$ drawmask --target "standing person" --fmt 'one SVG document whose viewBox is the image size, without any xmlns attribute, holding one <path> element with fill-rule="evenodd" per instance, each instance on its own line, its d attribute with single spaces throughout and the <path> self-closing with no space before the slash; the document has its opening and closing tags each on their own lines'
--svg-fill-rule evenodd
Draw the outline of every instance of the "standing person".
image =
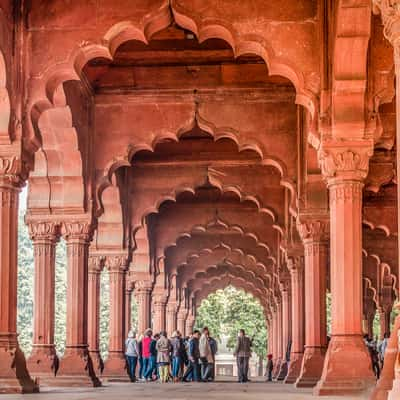
<svg viewBox="0 0 400 400">
<path fill-rule="evenodd" d="M 162 331 L 156 345 L 157 353 L 157 362 L 159 370 L 160 382 L 165 384 L 169 378 L 169 366 L 170 362 L 171 344 L 167 337 L 167 333 L 164 331 Z"/>
<path fill-rule="evenodd" d="M 249 359 L 251 355 L 251 351 L 252 341 L 250 338 L 245 335 L 244 329 L 240 329 L 234 353 L 234 355 L 237 359 L 238 375 L 238 383 L 244 383 L 248 382 L 248 377 Z"/>
<path fill-rule="evenodd" d="M 159 340 L 159 335 L 155 334 L 150 343 L 150 356 L 149 363 L 147 369 L 148 370 L 144 373 L 144 377 L 147 381 L 151 381 L 157 378 L 157 352 L 156 345 L 158 338 Z"/>
<path fill-rule="evenodd" d="M 143 345 L 142 347 L 143 334 L 141 334 L 138 339 L 138 344 L 137 342 L 138 350 L 138 356 L 139 366 L 139 370 L 138 374 L 139 380 L 142 380 L 143 378 L 143 356 L 142 351 Z"/>
<path fill-rule="evenodd" d="M 184 358 L 185 348 L 183 340 L 179 331 L 174 331 L 171 337 L 172 355 L 172 375 L 174 383 L 179 381 L 180 373 Z"/>
<path fill-rule="evenodd" d="M 210 371 L 209 380 L 214 381 L 215 379 L 215 360 L 216 354 L 218 351 L 218 344 L 216 340 L 213 337 L 209 336 L 209 343 L 211 351 L 212 359 L 212 363 L 210 363 Z"/>
<path fill-rule="evenodd" d="M 268 359 L 266 367 L 266 374 L 268 377 L 268 381 L 271 382 L 272 380 L 272 375 L 274 366 L 273 361 L 273 356 L 272 354 L 268 354 L 267 359 Z"/>
<path fill-rule="evenodd" d="M 188 377 L 191 376 L 191 380 L 194 381 L 199 382 L 200 380 L 199 362 L 200 356 L 199 346 L 200 332 L 197 330 L 195 330 L 192 335 L 191 339 L 189 340 L 188 353 L 189 365 L 184 375 L 183 381 L 188 381 Z"/>
<path fill-rule="evenodd" d="M 201 366 L 201 381 L 207 381 L 210 376 L 211 371 L 211 367 L 213 360 L 211 349 L 209 342 L 209 331 L 207 327 L 204 327 L 199 342 L 199 347 Z"/>
<path fill-rule="evenodd" d="M 132 331 L 128 331 L 128 336 L 125 342 L 125 353 L 127 361 L 128 370 L 128 374 L 132 383 L 136 381 L 136 370 L 138 358 L 138 344 L 136 338 L 136 333 Z"/>
<path fill-rule="evenodd" d="M 147 329 L 144 334 L 144 336 L 142 340 L 142 355 L 143 365 L 142 370 L 143 380 L 147 380 L 147 375 L 151 362 L 151 353 L 150 348 L 152 340 L 152 331 L 151 329 Z"/>
</svg>

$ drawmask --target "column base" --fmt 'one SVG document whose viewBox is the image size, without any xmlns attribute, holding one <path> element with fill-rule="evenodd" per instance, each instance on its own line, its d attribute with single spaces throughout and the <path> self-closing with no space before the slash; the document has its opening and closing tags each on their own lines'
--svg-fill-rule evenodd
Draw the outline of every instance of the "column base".
<svg viewBox="0 0 400 400">
<path fill-rule="evenodd" d="M 96 373 L 102 374 L 104 370 L 104 362 L 100 354 L 100 351 L 96 350 L 97 351 L 89 350 L 89 354 L 92 360 L 92 362 L 94 369 Z"/>
<path fill-rule="evenodd" d="M 388 392 L 388 396 L 387 400 L 398 400 L 400 397 L 400 377 L 393 382 L 393 385 L 392 389 Z"/>
<path fill-rule="evenodd" d="M 38 383 L 30 377 L 26 364 L 25 356 L 16 343 L 16 347 L 0 347 L 0 394 L 13 393 L 39 393 L 39 388 Z"/>
<path fill-rule="evenodd" d="M 71 387 L 88 386 L 96 387 L 101 386 L 101 382 L 97 377 L 93 365 L 92 360 L 86 347 L 70 347 L 67 348 L 63 357 L 60 362 L 60 367 L 57 375 L 54 381 L 54 386 L 67 386 Z"/>
<path fill-rule="evenodd" d="M 284 380 L 284 383 L 289 384 L 291 384 L 295 383 L 300 374 L 302 361 L 303 357 L 303 353 L 291 353 L 287 376 Z"/>
<path fill-rule="evenodd" d="M 376 382 L 372 369 L 370 356 L 364 343 L 361 335 L 353 335 L 351 336 L 332 336 L 326 355 L 321 378 L 314 389 L 314 395 L 353 395 L 368 391 Z"/>
<path fill-rule="evenodd" d="M 33 345 L 33 349 L 31 355 L 27 361 L 27 366 L 30 373 L 37 381 L 41 385 L 48 385 L 56 375 L 59 367 L 59 360 L 55 350 L 55 345 Z"/>
<path fill-rule="evenodd" d="M 275 378 L 279 381 L 280 381 L 284 380 L 287 375 L 288 371 L 288 363 L 286 360 L 281 362 L 280 369 L 277 377 Z"/>
<path fill-rule="evenodd" d="M 324 361 L 326 352 L 326 348 L 322 347 L 306 347 L 303 358 L 300 374 L 298 378 L 295 383 L 295 387 L 301 388 L 302 387 L 314 387 L 320 379 L 324 364 Z"/>
<path fill-rule="evenodd" d="M 110 353 L 104 365 L 104 371 L 101 377 L 110 382 L 131 382 L 127 372 L 126 365 L 126 360 L 124 354 L 121 352 L 117 352 L 113 353 Z"/>
</svg>

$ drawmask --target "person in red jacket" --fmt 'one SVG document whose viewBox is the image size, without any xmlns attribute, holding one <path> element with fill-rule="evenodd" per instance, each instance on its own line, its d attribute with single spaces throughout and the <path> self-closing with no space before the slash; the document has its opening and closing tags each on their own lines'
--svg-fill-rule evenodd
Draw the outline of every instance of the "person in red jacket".
<svg viewBox="0 0 400 400">
<path fill-rule="evenodd" d="M 142 340 L 142 348 L 143 370 L 143 374 L 144 380 L 148 380 L 149 379 L 147 373 L 148 375 L 149 370 L 151 367 L 151 350 L 152 334 L 152 330 L 150 329 L 146 329 L 145 333 L 144 331 L 144 336 Z"/>
</svg>

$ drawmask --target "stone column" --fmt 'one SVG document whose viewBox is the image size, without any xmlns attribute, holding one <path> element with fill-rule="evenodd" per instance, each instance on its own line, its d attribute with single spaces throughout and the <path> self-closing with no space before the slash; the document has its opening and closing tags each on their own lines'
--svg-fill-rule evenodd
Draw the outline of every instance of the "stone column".
<svg viewBox="0 0 400 400">
<path fill-rule="evenodd" d="M 281 282 L 280 286 L 281 290 L 282 300 L 282 359 L 279 373 L 278 380 L 282 380 L 286 377 L 288 370 L 288 363 L 286 357 L 286 352 L 289 340 L 290 335 L 290 327 L 289 325 L 291 320 L 290 311 L 290 277 L 285 277 Z"/>
<path fill-rule="evenodd" d="M 278 379 L 281 366 L 283 353 L 282 349 L 283 345 L 282 330 L 282 304 L 281 300 L 278 296 L 276 299 L 276 343 L 277 359 L 276 364 L 274 370 L 274 379 Z"/>
<path fill-rule="evenodd" d="M 143 334 L 146 329 L 150 328 L 151 324 L 150 318 L 151 304 L 151 299 L 152 283 L 149 281 L 137 281 L 134 292 L 138 303 L 138 335 Z"/>
<path fill-rule="evenodd" d="M 105 264 L 109 271 L 110 289 L 110 310 L 109 333 L 109 354 L 104 366 L 103 376 L 109 381 L 116 380 L 120 381 L 124 380 L 128 382 L 129 378 L 125 369 L 126 362 L 124 353 L 125 331 L 125 281 L 127 265 L 127 257 L 124 255 L 108 255 Z"/>
<path fill-rule="evenodd" d="M 400 9 L 398 0 L 387 1 L 379 0 L 373 0 L 373 5 L 381 11 L 382 19 L 384 26 L 383 32 L 385 36 L 392 45 L 394 49 L 394 58 L 396 82 L 396 144 L 397 172 L 396 176 L 400 177 Z M 397 361 L 397 368 L 396 361 L 400 352 L 400 340 L 399 336 L 400 330 L 400 314 L 395 321 L 395 325 L 392 331 L 385 354 L 385 360 L 381 376 L 371 398 L 374 399 L 385 399 L 388 395 L 390 400 L 395 399 L 400 397 L 400 362 Z M 397 201 L 398 199 L 397 213 L 398 233 L 400 233 L 400 185 L 397 183 Z M 398 247 L 400 250 L 400 234 L 398 234 Z M 395 371 L 396 367 L 399 372 L 395 378 Z M 396 307 L 400 307 L 399 302 Z"/>
<path fill-rule="evenodd" d="M 328 248 L 327 237 L 327 219 L 316 219 L 308 218 L 298 222 L 298 229 L 304 245 L 305 261 L 305 301 L 305 348 L 300 375 L 296 382 L 296 387 L 314 387 L 321 377 L 321 372 L 323 367 L 327 344 L 326 310 L 327 272 L 327 264 L 328 260 L 327 253 Z"/>
<path fill-rule="evenodd" d="M 165 330 L 166 328 L 166 306 L 167 300 L 166 296 L 158 296 L 154 299 L 153 306 L 154 313 L 153 326 L 153 332 L 158 333 Z"/>
<path fill-rule="evenodd" d="M 328 182 L 330 206 L 330 229 L 331 277 L 330 282 L 332 298 L 332 334 L 325 360 L 321 378 L 314 390 L 315 394 L 322 395 L 347 394 L 360 392 L 365 390 L 375 383 L 371 365 L 371 361 L 362 337 L 362 234 L 362 196 L 363 180 L 367 176 L 369 157 L 372 152 L 371 143 L 360 142 L 358 147 L 342 147 L 343 143 L 328 147 L 320 155 L 322 171 Z"/>
<path fill-rule="evenodd" d="M 182 334 L 180 335 L 185 336 L 185 323 L 187 315 L 187 309 L 183 308 L 183 310 L 181 305 L 181 308 L 178 313 L 177 316 L 177 330 Z"/>
<path fill-rule="evenodd" d="M 278 357 L 278 347 L 277 332 L 278 328 L 277 317 L 277 312 L 276 305 L 274 304 L 271 311 L 272 315 L 272 323 L 271 338 L 272 344 L 273 364 L 274 364 L 273 375 L 274 375 L 276 371 L 276 367 L 278 363 L 279 358 Z"/>
<path fill-rule="evenodd" d="M 58 359 L 56 353 L 54 342 L 54 320 L 55 298 L 55 254 L 56 244 L 59 238 L 59 227 L 53 222 L 33 222 L 29 224 L 29 231 L 34 247 L 35 272 L 34 277 L 35 281 L 34 298 L 34 321 L 32 353 L 28 361 L 28 367 L 31 374 L 39 379 L 41 384 L 51 384 L 51 380 L 56 374 L 58 366 Z"/>
<path fill-rule="evenodd" d="M 17 264 L 18 242 L 18 197 L 20 189 L 20 182 L 17 172 L 21 166 L 18 157 L 5 158 L 0 156 L 0 277 L 0 393 L 32 393 L 38 391 L 38 386 L 31 378 L 26 367 L 25 357 L 18 344 L 17 337 Z"/>
<path fill-rule="evenodd" d="M 132 324 L 132 311 L 131 313 L 132 305 L 132 294 L 133 288 L 129 288 L 125 290 L 125 337 L 127 337 L 130 330 L 133 329 Z"/>
<path fill-rule="evenodd" d="M 195 321 L 194 316 L 189 313 L 189 314 L 186 320 L 185 325 L 185 334 L 189 336 L 193 332 Z"/>
<path fill-rule="evenodd" d="M 291 276 L 292 299 L 291 297 L 292 309 L 292 342 L 289 366 L 288 373 L 285 379 L 285 383 L 294 383 L 298 377 L 300 373 L 304 349 L 304 275 L 303 262 L 301 257 L 289 257 L 287 261 L 288 268 Z"/>
<path fill-rule="evenodd" d="M 93 363 L 94 369 L 100 373 L 103 373 L 104 364 L 100 354 L 99 345 L 100 302 L 100 276 L 104 261 L 102 257 L 96 256 L 90 256 L 88 264 L 88 343 L 89 353 Z"/>
<path fill-rule="evenodd" d="M 176 303 L 169 303 L 167 304 L 166 313 L 166 330 L 169 337 L 177 328 L 176 324 L 177 322 L 177 307 Z"/>
<path fill-rule="evenodd" d="M 381 307 L 379 310 L 379 314 L 380 332 L 380 340 L 383 340 L 384 336 L 385 332 L 386 333 L 390 334 L 390 319 L 391 309 L 386 309 Z"/>
<path fill-rule="evenodd" d="M 66 347 L 64 355 L 61 361 L 56 384 L 62 386 L 100 386 L 101 384 L 95 373 L 92 361 L 88 349 L 88 277 L 88 249 L 91 237 L 91 228 L 90 223 L 82 220 L 62 223 L 62 232 L 65 238 L 67 245 L 67 315 L 66 338 Z"/>
</svg>

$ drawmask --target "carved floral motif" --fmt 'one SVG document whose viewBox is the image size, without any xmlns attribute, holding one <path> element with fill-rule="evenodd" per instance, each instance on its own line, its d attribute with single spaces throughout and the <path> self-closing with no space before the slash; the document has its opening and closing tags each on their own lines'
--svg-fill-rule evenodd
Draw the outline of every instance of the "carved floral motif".
<svg viewBox="0 0 400 400">
<path fill-rule="evenodd" d="M 29 235 L 33 241 L 40 240 L 48 240 L 56 242 L 58 240 L 60 232 L 60 227 L 58 223 L 50 221 L 41 222 L 32 222 L 28 224 Z"/>
</svg>

